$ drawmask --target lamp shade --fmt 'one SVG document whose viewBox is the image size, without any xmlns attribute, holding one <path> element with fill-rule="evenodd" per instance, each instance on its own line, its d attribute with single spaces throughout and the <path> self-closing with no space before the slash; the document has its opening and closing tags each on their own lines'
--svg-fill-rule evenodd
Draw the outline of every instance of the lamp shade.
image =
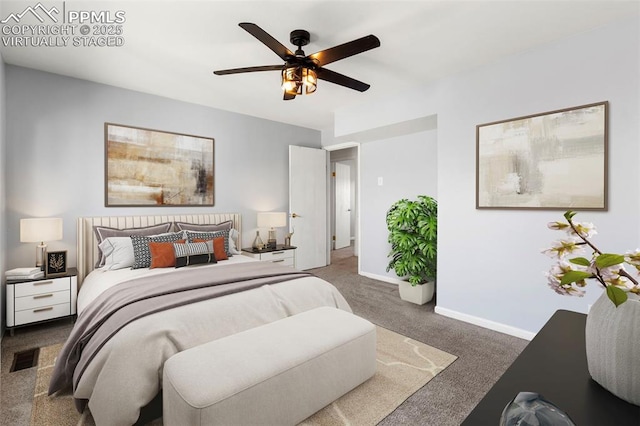
<svg viewBox="0 0 640 426">
<path fill-rule="evenodd" d="M 28 219 L 20 219 L 20 242 L 39 242 L 61 240 L 63 237 L 63 222 L 62 218 L 30 218 Z"/>
<path fill-rule="evenodd" d="M 284 212 L 257 212 L 257 227 L 271 227 L 273 228 L 278 227 L 282 227 L 286 226 L 287 222 L 287 214 Z"/>
</svg>

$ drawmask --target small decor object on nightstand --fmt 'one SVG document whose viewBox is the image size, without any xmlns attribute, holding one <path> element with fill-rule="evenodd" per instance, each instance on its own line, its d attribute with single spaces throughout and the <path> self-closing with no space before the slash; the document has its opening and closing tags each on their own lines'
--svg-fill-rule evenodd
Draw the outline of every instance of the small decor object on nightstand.
<svg viewBox="0 0 640 426">
<path fill-rule="evenodd" d="M 256 231 L 256 236 L 254 241 L 251 247 L 257 250 L 261 250 L 264 248 L 264 244 L 263 241 L 260 236 L 259 231 Z"/>
<path fill-rule="evenodd" d="M 276 227 L 282 227 L 286 226 L 287 222 L 287 216 L 285 212 L 257 212 L 257 226 L 260 228 L 265 227 L 269 227 L 269 236 L 267 241 L 266 248 L 272 249 L 276 249 L 277 244 L 276 239 Z"/>
<path fill-rule="evenodd" d="M 66 274 L 67 268 L 66 260 L 67 256 L 67 251 L 52 251 L 50 252 L 46 252 L 46 257 L 45 273 L 46 277 L 52 277 L 61 276 Z"/>
</svg>

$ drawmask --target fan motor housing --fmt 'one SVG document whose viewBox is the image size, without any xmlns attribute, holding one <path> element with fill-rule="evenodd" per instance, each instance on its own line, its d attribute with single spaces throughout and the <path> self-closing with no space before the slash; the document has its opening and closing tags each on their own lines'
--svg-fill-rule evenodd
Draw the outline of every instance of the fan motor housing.
<svg viewBox="0 0 640 426">
<path fill-rule="evenodd" d="M 290 36 L 290 42 L 294 45 L 299 47 L 309 44 L 310 40 L 310 34 L 307 30 L 298 29 L 291 31 Z"/>
</svg>

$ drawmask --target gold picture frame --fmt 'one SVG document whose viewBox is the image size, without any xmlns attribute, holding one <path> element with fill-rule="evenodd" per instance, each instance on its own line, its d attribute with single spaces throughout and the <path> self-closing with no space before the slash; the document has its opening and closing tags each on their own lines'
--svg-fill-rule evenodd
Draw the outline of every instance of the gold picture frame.
<svg viewBox="0 0 640 426">
<path fill-rule="evenodd" d="M 104 123 L 105 145 L 105 207 L 194 206 L 214 206 L 214 139 L 192 135 L 135 127 L 112 123 Z"/>
</svg>

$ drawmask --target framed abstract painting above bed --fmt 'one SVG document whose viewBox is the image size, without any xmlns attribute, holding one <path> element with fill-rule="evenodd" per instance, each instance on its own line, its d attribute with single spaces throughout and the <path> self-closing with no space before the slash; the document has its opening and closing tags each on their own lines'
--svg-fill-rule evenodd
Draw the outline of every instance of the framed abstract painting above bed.
<svg viewBox="0 0 640 426">
<path fill-rule="evenodd" d="M 104 123 L 105 143 L 105 207 L 141 206 L 214 206 L 214 139 L 205 137 L 135 127 L 111 123 Z"/>
</svg>

